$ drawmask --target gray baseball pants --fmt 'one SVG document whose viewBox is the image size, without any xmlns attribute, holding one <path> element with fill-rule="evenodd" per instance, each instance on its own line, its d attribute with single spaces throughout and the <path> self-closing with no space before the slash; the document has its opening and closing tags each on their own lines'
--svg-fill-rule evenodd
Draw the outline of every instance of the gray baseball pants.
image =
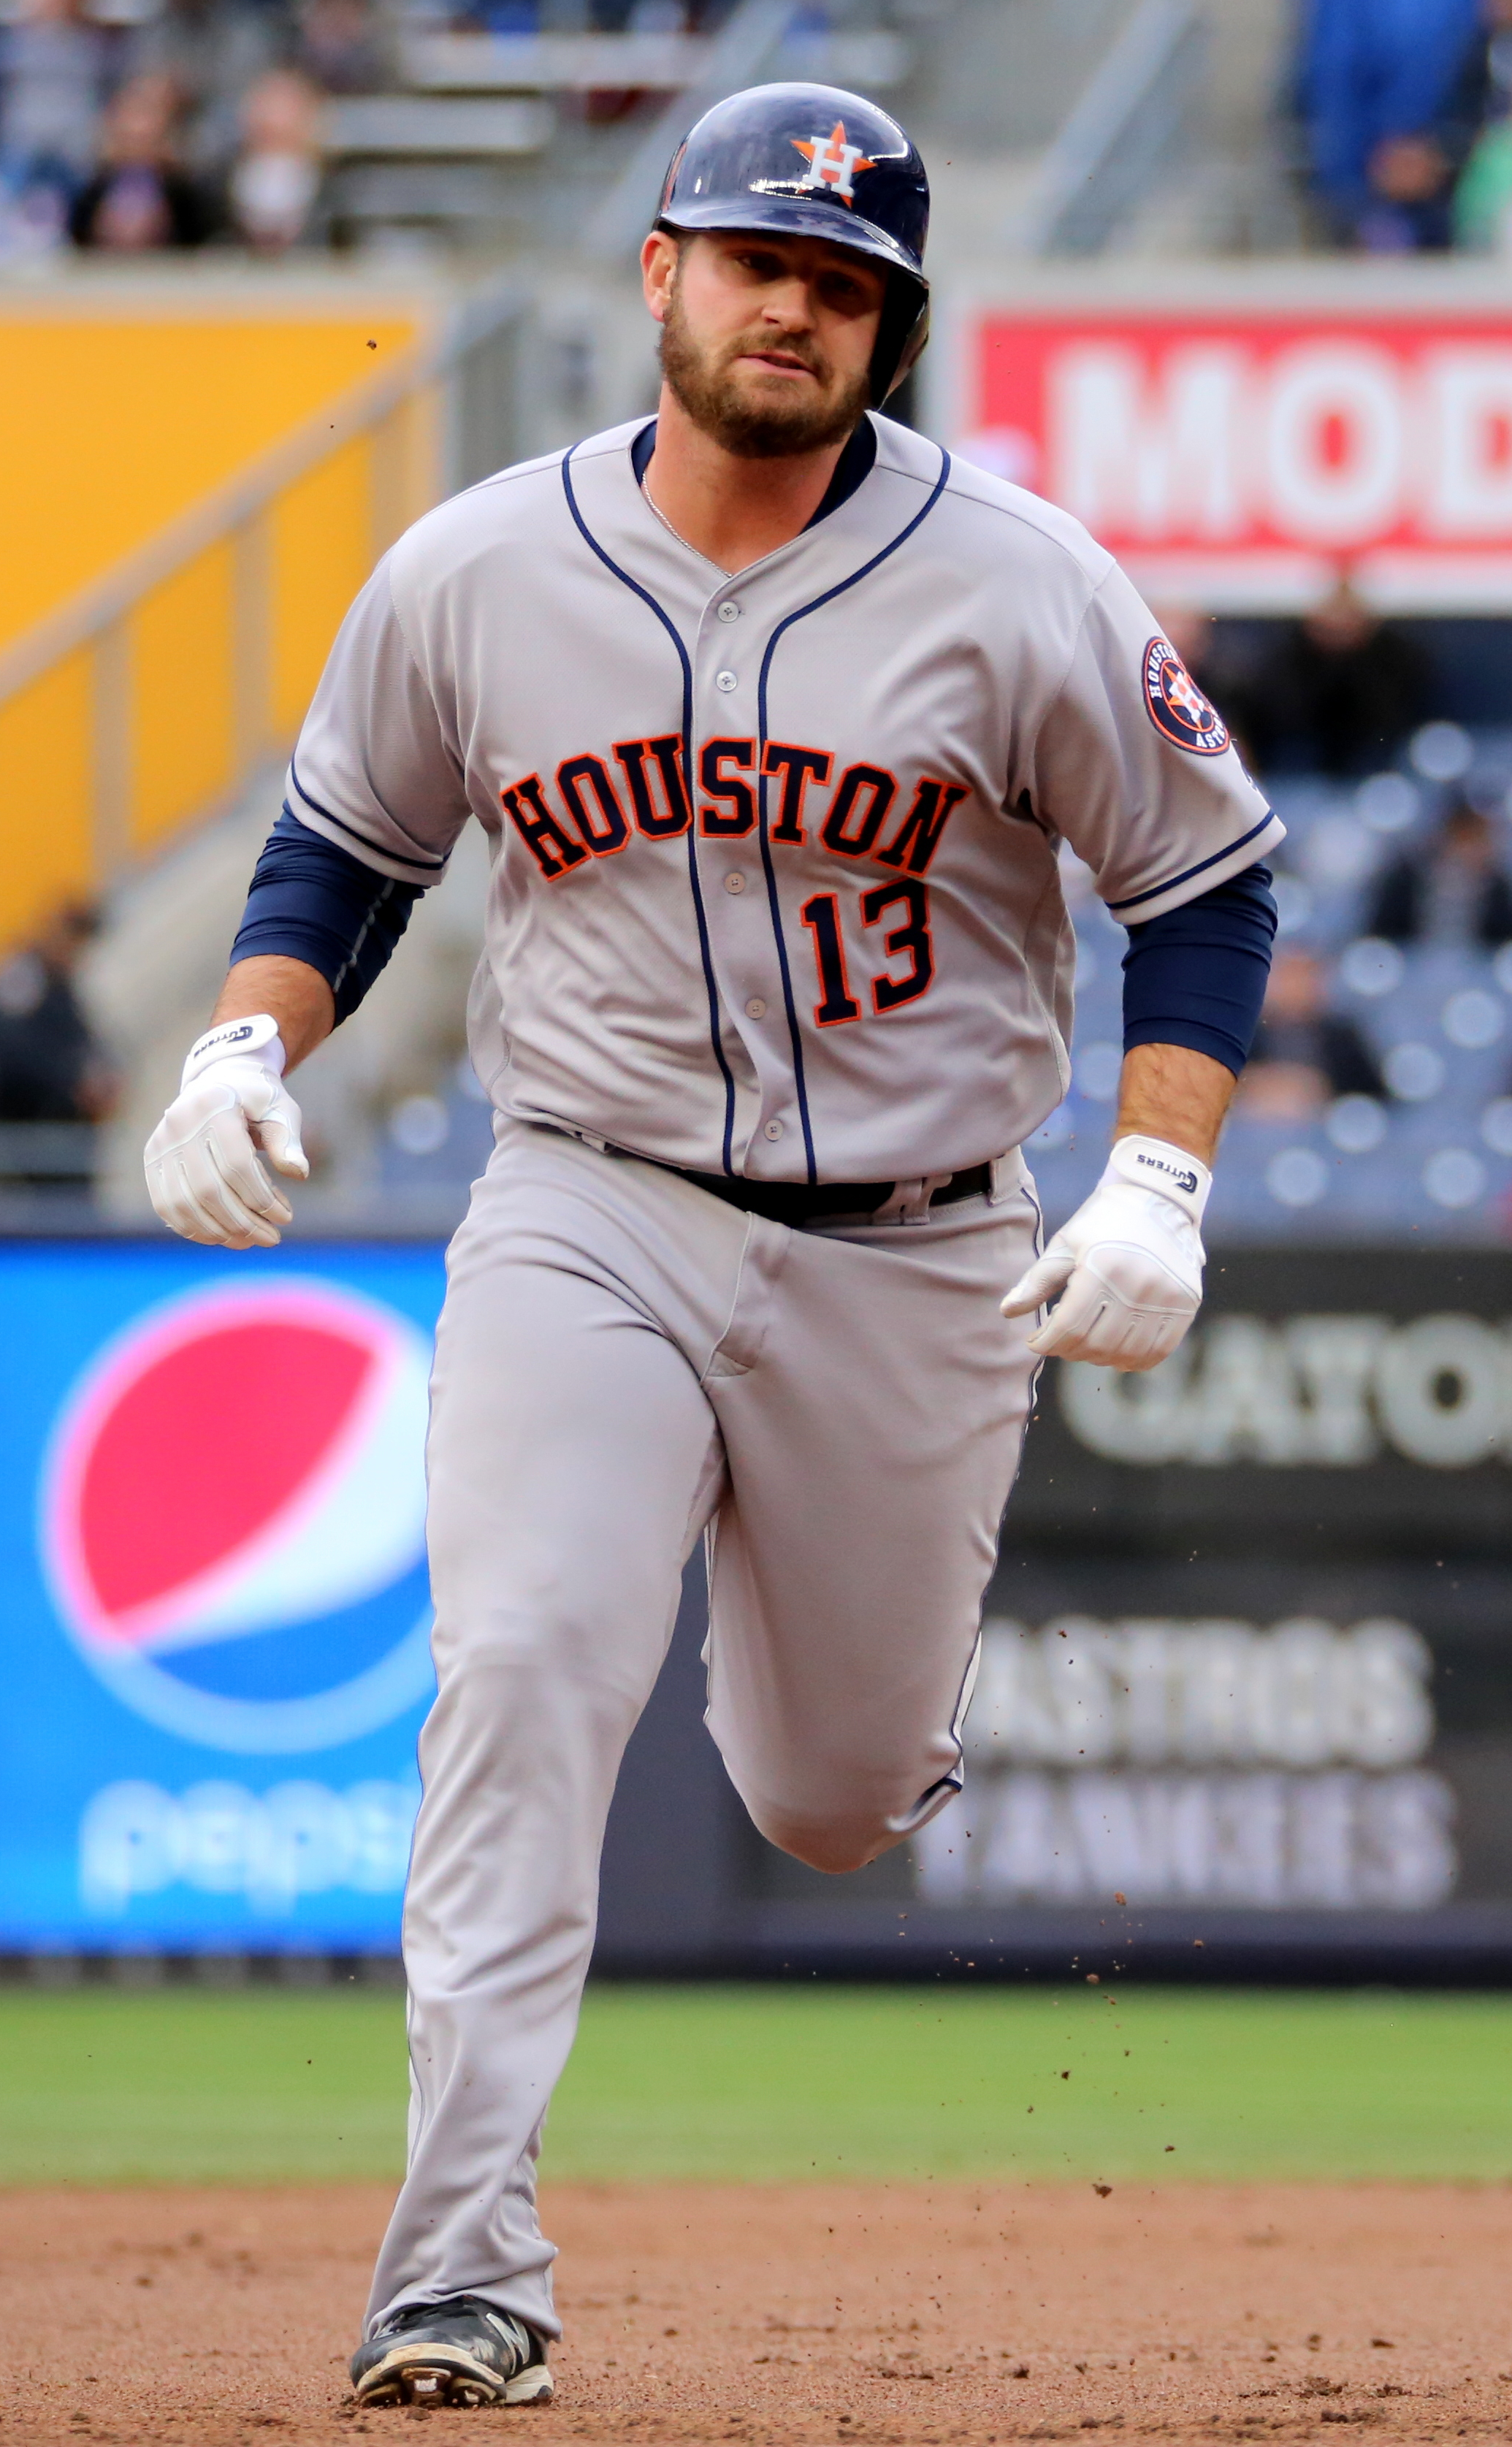
<svg viewBox="0 0 1512 2447">
<path fill-rule="evenodd" d="M 709 1728 L 754 1823 L 772 1843 L 826 1871 L 857 1868 L 929 1820 L 959 1783 L 958 1723 L 974 1663 L 980 1606 L 1022 1438 L 1034 1370 L 1025 1324 L 1004 1322 L 996 1302 L 1032 1257 L 1039 1215 L 1018 1154 L 995 1165 L 993 1195 L 911 1213 L 791 1229 L 728 1206 L 673 1173 L 521 1123 L 506 1122 L 451 1251 L 434 1372 L 428 1461 L 438 1697 L 420 1740 L 424 1790 L 404 1916 L 412 2081 L 409 2168 L 374 2273 L 368 2333 L 391 2308 L 468 2291 L 559 2335 L 534 2192 L 541 2123 L 572 2042 L 595 1929 L 600 1842 L 622 1753 L 668 1651 L 687 1554 L 707 1526 L 710 1545 Z"/>
</svg>

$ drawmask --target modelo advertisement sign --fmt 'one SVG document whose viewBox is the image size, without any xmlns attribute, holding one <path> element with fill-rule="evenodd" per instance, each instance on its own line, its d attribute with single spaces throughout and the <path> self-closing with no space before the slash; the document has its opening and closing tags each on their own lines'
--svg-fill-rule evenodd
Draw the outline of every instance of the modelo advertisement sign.
<svg viewBox="0 0 1512 2447">
<path fill-rule="evenodd" d="M 418 1789 L 414 1743 L 432 1686 L 422 1461 L 431 1335 L 444 1283 L 440 1252 L 427 1247 L 327 1249 L 238 1259 L 163 1244 L 10 1244 L 0 1251 L 7 1379 L 0 1521 L 8 1655 L 0 1823 L 0 1943 L 13 1948 L 393 1949 Z"/>
<path fill-rule="evenodd" d="M 1504 303 L 1475 272 L 1425 285 L 1395 269 L 1351 266 L 1347 294 L 1333 272 L 1188 274 L 1180 281 L 1131 281 L 1118 297 L 1071 273 L 1001 301 L 960 300 L 946 320 L 954 334 L 936 370 L 938 426 L 963 455 L 1069 509 L 1123 561 L 1147 598 L 1257 613 L 1291 610 L 1317 598 L 1346 566 L 1360 588 L 1387 610 L 1484 613 L 1512 611 L 1512 342 Z"/>
</svg>

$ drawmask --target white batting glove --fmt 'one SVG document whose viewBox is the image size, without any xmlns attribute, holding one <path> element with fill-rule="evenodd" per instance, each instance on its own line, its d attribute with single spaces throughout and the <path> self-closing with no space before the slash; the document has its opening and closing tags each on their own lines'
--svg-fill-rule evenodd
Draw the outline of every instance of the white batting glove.
<svg viewBox="0 0 1512 2447">
<path fill-rule="evenodd" d="M 275 1020 L 265 1015 L 223 1023 L 198 1039 L 184 1062 L 180 1092 L 147 1142 L 144 1162 L 150 1198 L 160 1219 L 187 1240 L 240 1249 L 276 1245 L 293 1212 L 259 1162 L 258 1149 L 280 1174 L 304 1180 L 310 1171 L 300 1140 L 300 1110 L 282 1084 L 285 1052 Z"/>
<path fill-rule="evenodd" d="M 1004 1317 L 1027 1316 L 1062 1291 L 1064 1296 L 1029 1342 L 1038 1354 L 1135 1372 L 1150 1370 L 1177 1349 L 1200 1303 L 1204 1253 L 1200 1229 L 1213 1177 L 1202 1162 L 1162 1140 L 1134 1135 L 1117 1141 L 1099 1185 L 1000 1303 Z"/>
</svg>

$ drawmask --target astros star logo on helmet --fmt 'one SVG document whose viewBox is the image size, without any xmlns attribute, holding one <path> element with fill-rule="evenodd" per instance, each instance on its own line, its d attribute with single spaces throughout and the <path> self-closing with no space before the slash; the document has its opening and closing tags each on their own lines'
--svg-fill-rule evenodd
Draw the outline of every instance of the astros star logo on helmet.
<svg viewBox="0 0 1512 2447">
<path fill-rule="evenodd" d="M 799 184 L 803 189 L 827 189 L 849 207 L 854 207 L 854 179 L 858 174 L 877 166 L 876 162 L 848 142 L 843 120 L 837 120 L 829 136 L 789 140 L 797 150 L 805 157 L 810 166 Z"/>
</svg>

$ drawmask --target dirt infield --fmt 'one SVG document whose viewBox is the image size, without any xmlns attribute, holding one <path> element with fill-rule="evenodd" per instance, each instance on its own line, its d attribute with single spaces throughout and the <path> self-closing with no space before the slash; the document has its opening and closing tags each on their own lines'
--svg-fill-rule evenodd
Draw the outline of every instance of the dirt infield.
<svg viewBox="0 0 1512 2447">
<path fill-rule="evenodd" d="M 550 2228 L 564 2248 L 558 2288 L 567 2328 L 555 2407 L 521 2413 L 351 2412 L 343 2372 L 387 2197 L 373 2186 L 260 2191 L 18 2192 L 0 2198 L 1 2441 L 96 2440 L 129 2447 L 312 2447 L 437 2421 L 456 2447 L 519 2427 L 534 2447 L 573 2440 L 985 2442 L 1069 2437 L 1099 2428 L 1172 2439 L 1293 2438 L 1349 2423 L 1407 2440 L 1512 2433 L 1512 2189 L 1116 2188 L 1111 2193 L 1003 2187 L 559 2187 L 548 2198 Z"/>
</svg>

